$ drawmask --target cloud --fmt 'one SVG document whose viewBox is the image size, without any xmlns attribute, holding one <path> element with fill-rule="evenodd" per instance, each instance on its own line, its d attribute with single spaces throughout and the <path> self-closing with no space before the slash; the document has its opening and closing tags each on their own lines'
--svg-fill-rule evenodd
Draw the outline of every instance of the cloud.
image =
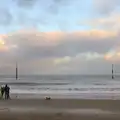
<svg viewBox="0 0 120 120">
<path fill-rule="evenodd" d="M 82 24 L 90 26 L 93 28 L 97 28 L 95 29 L 99 28 L 103 30 L 108 30 L 106 31 L 110 30 L 108 31 L 113 31 L 113 34 L 115 32 L 119 32 L 120 30 L 120 16 L 118 12 L 117 13 L 113 12 L 115 13 L 112 13 L 108 15 L 101 17 L 95 19 L 95 18 L 88 21 L 81 22 L 80 24 Z"/>
<path fill-rule="evenodd" d="M 12 15 L 9 10 L 4 8 L 0 8 L 0 25 L 5 26 L 7 26 L 11 24 L 13 18 Z"/>
<path fill-rule="evenodd" d="M 15 1 L 19 7 L 21 7 L 30 8 L 34 6 L 37 0 L 17 0 Z"/>
<path fill-rule="evenodd" d="M 61 65 L 61 64 L 65 65 L 72 62 L 73 61 L 80 60 L 91 61 L 97 59 L 101 58 L 99 59 L 104 58 L 104 54 L 100 54 L 95 52 L 91 53 L 93 52 L 87 52 L 85 53 L 80 53 L 75 56 L 71 57 L 70 56 L 66 56 L 61 58 L 56 58 L 54 61 L 55 65 Z"/>
<path fill-rule="evenodd" d="M 93 52 L 103 53 L 109 51 L 115 44 L 118 40 L 117 38 L 108 32 L 105 33 L 101 31 L 77 32 L 72 33 L 54 32 L 42 33 L 34 31 L 30 32 L 26 32 L 22 31 L 24 32 L 19 32 L 15 34 L 11 35 L 8 35 L 10 36 L 6 38 L 6 43 L 7 41 L 8 46 L 14 45 L 18 46 L 17 47 L 16 51 L 19 53 L 19 57 L 21 54 L 24 58 L 27 57 L 30 59 L 36 58 L 57 57 L 74 56 L 79 53 L 88 52 L 88 51 Z M 97 47 L 98 46 L 100 47 Z"/>
<path fill-rule="evenodd" d="M 108 51 L 104 57 L 107 61 L 110 61 L 115 63 L 119 63 L 120 59 L 120 49 L 119 48 L 120 46 L 119 46 L 115 48 L 110 50 L 111 51 Z"/>
<path fill-rule="evenodd" d="M 119 35 L 117 32 L 107 31 L 98 30 L 88 31 L 65 32 L 40 32 L 36 30 L 21 30 L 14 33 L 10 33 L 5 35 L 1 35 L 0 54 L 0 64 L 1 68 L 0 69 L 4 68 L 4 64 L 6 66 L 4 70 L 7 68 L 8 69 L 12 68 L 14 71 L 14 68 L 16 60 L 18 61 L 20 66 L 21 71 L 21 75 L 23 73 L 24 75 L 24 71 L 28 71 L 28 73 L 40 73 L 48 74 L 48 73 L 52 74 L 65 73 L 83 73 L 88 72 L 88 70 L 92 69 L 92 67 L 99 66 L 96 69 L 102 69 L 101 65 L 108 66 L 114 61 L 118 61 L 117 63 L 119 63 L 119 58 L 118 60 L 119 54 L 119 49 L 118 49 L 120 45 L 119 40 Z M 95 67 L 93 71 L 89 71 L 91 72 L 95 72 Z M 83 67 L 82 70 L 79 68 Z M 112 51 L 110 50 L 114 51 L 116 52 L 110 52 Z M 8 73 L 11 71 L 9 70 L 6 71 L 10 71 Z M 1 71 L 3 74 L 2 70 Z"/>
<path fill-rule="evenodd" d="M 68 56 L 66 56 L 62 58 L 58 58 L 54 60 L 54 62 L 56 65 L 61 64 L 67 63 L 71 61 L 71 58 Z"/>
<path fill-rule="evenodd" d="M 98 12 L 101 14 L 109 14 L 115 10 L 120 4 L 120 1 L 118 0 L 93 0 L 93 4 L 95 7 L 95 8 L 97 11 Z"/>
<path fill-rule="evenodd" d="M 46 0 L 17 0 L 15 1 L 19 7 L 26 8 L 33 8 L 36 4 L 36 2 L 38 6 L 41 7 L 41 5 L 44 5 L 44 7 L 47 11 L 48 12 L 53 14 L 57 14 L 58 13 L 61 6 L 65 6 L 69 4 L 71 2 L 69 0 L 63 1 L 65 0 L 49 0 L 49 2 Z"/>
<path fill-rule="evenodd" d="M 25 31 L 21 31 L 19 32 L 8 35 L 9 36 L 5 38 L 6 43 L 9 47 L 14 45 L 13 49 L 14 48 L 19 54 L 19 56 L 21 55 L 25 57 L 31 58 L 31 59 L 35 57 L 41 58 L 48 57 L 57 57 L 74 56 L 79 53 L 90 52 L 104 53 L 108 51 L 119 41 L 117 38 L 117 34 L 111 32 L 97 31 L 89 31 L 81 32 L 83 31 L 70 33 L 56 32 L 46 32 L 48 33 L 33 31 L 29 31 L 23 32 Z M 15 47 L 16 46 L 18 47 Z M 98 46 L 100 47 L 97 47 Z"/>
<path fill-rule="evenodd" d="M 49 12 L 56 15 L 57 14 L 58 14 L 60 9 L 63 9 L 61 7 L 65 6 L 66 8 L 68 4 L 69 5 L 71 1 L 72 0 L 53 0 L 49 7 L 48 8 L 48 12 Z"/>
<path fill-rule="evenodd" d="M 108 61 L 104 59 L 104 55 L 102 54 L 94 53 L 90 53 L 91 52 L 87 53 L 83 53 L 79 54 L 74 57 L 70 57 L 69 61 L 67 60 L 66 62 L 65 57 L 60 59 L 59 57 L 59 61 L 60 60 L 56 65 L 56 69 L 55 73 L 60 74 L 111 74 L 111 66 L 112 62 L 110 61 Z M 104 65 L 104 70 L 103 68 Z"/>
</svg>

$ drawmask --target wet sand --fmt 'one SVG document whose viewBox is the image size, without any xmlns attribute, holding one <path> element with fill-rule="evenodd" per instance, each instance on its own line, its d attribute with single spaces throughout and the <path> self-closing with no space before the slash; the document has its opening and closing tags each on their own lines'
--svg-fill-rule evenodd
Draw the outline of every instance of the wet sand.
<svg viewBox="0 0 120 120">
<path fill-rule="evenodd" d="M 120 100 L 87 100 L 69 99 L 54 99 L 50 100 L 40 99 L 15 99 L 11 100 L 1 100 L 0 103 L 0 120 L 81 120 L 79 119 L 86 120 L 90 119 L 93 120 L 120 120 Z"/>
</svg>

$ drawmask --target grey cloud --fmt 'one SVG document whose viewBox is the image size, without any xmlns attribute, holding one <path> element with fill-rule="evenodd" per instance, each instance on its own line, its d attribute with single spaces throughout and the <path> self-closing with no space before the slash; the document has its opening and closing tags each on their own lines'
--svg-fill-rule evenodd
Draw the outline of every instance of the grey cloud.
<svg viewBox="0 0 120 120">
<path fill-rule="evenodd" d="M 15 0 L 15 1 L 19 7 L 21 7 L 30 8 L 34 6 L 37 0 Z"/>
<path fill-rule="evenodd" d="M 111 49 L 116 47 L 114 46 L 120 46 L 118 45 L 119 41 L 119 34 L 118 37 L 109 38 L 100 38 L 102 39 L 95 37 L 83 37 L 75 35 L 73 36 L 69 34 L 67 34 L 59 40 L 57 38 L 55 41 L 50 36 L 46 38 L 45 36 L 49 34 L 42 33 L 30 32 L 20 32 L 10 35 L 5 39 L 6 43 L 8 46 L 13 45 L 18 45 L 18 48 L 14 48 L 10 50 L 4 54 L 0 52 L 0 70 L 3 74 L 7 68 L 6 74 L 7 73 L 14 73 L 15 69 L 15 64 L 16 60 L 18 61 L 20 68 L 20 74 L 29 73 L 38 73 L 53 74 L 57 74 L 62 73 L 60 74 L 66 73 L 70 74 L 79 73 L 83 74 L 88 73 L 94 74 L 95 73 L 110 73 L 109 68 L 111 64 L 107 61 L 101 58 L 96 59 L 91 61 L 87 61 L 80 56 L 76 57 L 75 56 L 81 53 L 90 52 L 105 53 L 109 51 Z M 64 56 L 70 56 L 72 59 L 67 64 L 61 65 L 54 65 L 53 61 L 56 58 L 66 57 Z M 50 42 L 54 41 L 56 44 L 54 44 Z M 104 65 L 105 69 L 103 70 L 102 71 Z M 49 40 L 48 44 L 46 41 L 48 41 Z"/>
<path fill-rule="evenodd" d="M 106 53 L 107 52 L 112 48 L 113 48 L 118 45 L 119 41 L 119 38 L 115 37 L 111 38 L 100 39 L 100 41 L 98 38 L 82 37 L 74 37 L 72 38 L 69 34 L 67 35 L 59 41 L 57 42 L 58 41 L 54 41 L 58 43 L 57 44 L 51 45 L 48 42 L 46 45 L 46 41 L 49 39 L 51 40 L 50 38 L 46 39 L 48 38 L 44 37 L 44 34 L 40 33 L 40 37 L 39 35 L 38 37 L 36 33 L 33 34 L 32 32 L 32 35 L 28 33 L 29 34 L 27 34 L 23 33 L 25 34 L 20 34 L 12 35 L 6 39 L 6 42 L 10 42 L 7 44 L 14 44 L 18 45 L 18 48 L 15 49 L 15 53 L 14 53 L 19 59 L 28 60 L 39 59 L 44 58 L 48 58 L 53 57 L 51 58 L 58 57 L 71 56 L 75 56 L 78 54 L 88 52 L 96 52 L 102 54 Z"/>
<path fill-rule="evenodd" d="M 120 1 L 118 0 L 93 0 L 93 3 L 95 7 L 96 10 L 97 8 L 97 12 L 98 12 L 102 14 L 109 14 L 115 10 L 120 4 Z"/>
<path fill-rule="evenodd" d="M 60 9 L 62 9 L 63 6 L 66 7 L 70 4 L 71 0 L 53 0 L 53 1 L 48 8 L 48 12 L 52 14 L 57 15 L 58 14 Z"/>
<path fill-rule="evenodd" d="M 112 39 L 111 37 L 108 41 L 107 39 L 105 40 L 96 40 L 96 41 L 89 38 L 88 39 L 82 38 L 78 38 L 77 40 L 75 39 L 69 40 L 69 39 L 64 41 L 57 45 L 55 49 L 56 55 L 63 56 L 74 56 L 79 53 L 89 52 L 87 51 L 92 52 L 105 53 L 111 49 L 116 43 L 118 41 L 117 38 L 114 42 L 114 38 Z"/>
<path fill-rule="evenodd" d="M 54 13 L 57 9 L 58 11 L 58 7 L 63 5 L 67 5 L 65 4 L 68 3 L 68 0 L 64 1 L 65 0 L 48 0 L 50 1 L 46 0 L 45 1 L 43 0 L 17 0 L 15 1 L 19 7 L 28 8 L 32 8 L 37 2 L 40 8 L 41 6 L 44 2 L 44 7 L 47 7 L 47 4 L 49 4 L 48 9 L 52 11 L 53 13 L 54 10 Z M 53 11 L 52 10 L 53 8 Z"/>
<path fill-rule="evenodd" d="M 103 60 L 105 59 L 100 58 L 102 59 L 98 59 L 91 61 L 87 62 L 89 61 L 82 60 L 82 58 L 78 58 L 78 59 L 73 60 L 67 64 L 65 65 L 64 63 L 64 66 L 68 69 L 65 71 L 64 70 L 60 72 L 64 73 L 65 72 L 65 73 L 67 72 L 69 74 L 94 74 L 92 75 L 99 74 L 97 75 L 102 74 L 111 74 L 111 64 L 113 63 Z M 58 66 L 59 69 L 63 67 L 62 66 L 60 67 Z M 59 74 L 60 71 L 58 71 Z M 104 65 L 104 70 L 103 68 Z"/>
<path fill-rule="evenodd" d="M 0 25 L 10 25 L 12 21 L 13 18 L 11 13 L 10 13 L 8 9 L 0 8 Z"/>
<path fill-rule="evenodd" d="M 53 0 L 54 4 L 61 5 L 61 6 L 65 6 L 70 4 L 71 0 Z"/>
</svg>

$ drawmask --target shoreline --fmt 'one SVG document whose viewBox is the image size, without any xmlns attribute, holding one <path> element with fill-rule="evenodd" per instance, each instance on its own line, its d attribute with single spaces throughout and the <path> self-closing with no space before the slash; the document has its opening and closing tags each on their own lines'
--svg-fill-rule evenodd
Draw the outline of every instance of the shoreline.
<svg viewBox="0 0 120 120">
<path fill-rule="evenodd" d="M 85 94 L 70 94 L 72 93 L 68 94 L 70 93 L 65 94 L 61 93 L 62 94 L 57 93 L 59 94 L 55 93 L 56 94 L 52 93 L 54 94 L 45 93 L 47 94 L 43 93 L 39 94 L 35 93 L 37 94 L 29 93 L 31 94 L 26 93 L 28 94 L 24 93 L 20 93 L 16 94 L 17 93 L 11 93 L 10 95 L 11 99 L 45 99 L 47 97 L 51 97 L 53 99 L 72 99 L 85 100 L 83 99 L 88 100 L 120 100 L 120 94 L 118 95 L 119 94 L 115 95 L 117 94 L 111 94 L 107 96 L 105 95 L 107 94 L 102 95 L 96 94 L 97 95 Z"/>
</svg>

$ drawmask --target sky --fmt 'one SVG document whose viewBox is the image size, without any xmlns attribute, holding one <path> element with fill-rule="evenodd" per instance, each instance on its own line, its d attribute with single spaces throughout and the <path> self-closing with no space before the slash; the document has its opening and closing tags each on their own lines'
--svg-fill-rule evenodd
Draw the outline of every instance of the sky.
<svg viewBox="0 0 120 120">
<path fill-rule="evenodd" d="M 120 74 L 120 0 L 5 0 L 0 2 L 0 74 L 15 74 L 15 64 L 17 60 L 19 68 L 19 74 L 82 74 L 111 74 L 111 67 L 114 63 L 116 74 Z"/>
</svg>

